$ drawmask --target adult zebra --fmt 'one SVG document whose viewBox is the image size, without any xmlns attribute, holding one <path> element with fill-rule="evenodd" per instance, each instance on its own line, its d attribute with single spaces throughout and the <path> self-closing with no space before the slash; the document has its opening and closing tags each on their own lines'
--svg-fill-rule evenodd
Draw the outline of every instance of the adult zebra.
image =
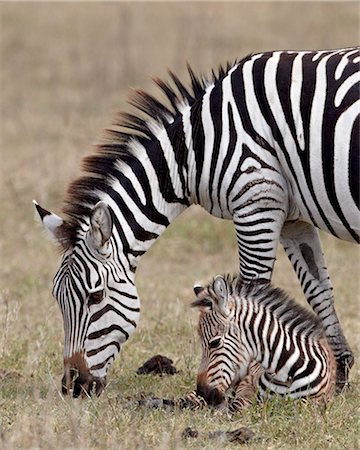
<svg viewBox="0 0 360 450">
<path fill-rule="evenodd" d="M 347 381 L 348 370 L 353 363 L 353 356 L 344 336 L 335 311 L 332 290 L 316 226 L 342 239 L 359 242 L 359 48 L 325 51 L 277 51 L 251 55 L 213 76 L 211 81 L 196 77 L 189 67 L 192 87 L 191 92 L 171 73 L 176 89 L 161 80 L 155 80 L 169 100 L 169 108 L 142 91 L 137 91 L 131 103 L 148 116 L 122 114 L 96 153 L 83 161 L 87 174 L 70 185 L 65 203 L 63 219 L 35 204 L 43 223 L 63 249 L 61 264 L 54 280 L 54 293 L 63 314 L 65 338 L 63 387 L 65 392 L 72 387 L 74 368 L 78 371 L 73 394 L 78 395 L 83 387 L 86 392 L 95 384 L 97 393 L 103 389 L 107 372 L 124 342 L 135 329 L 139 319 L 140 304 L 134 282 L 135 271 L 140 258 L 175 218 L 192 203 L 199 204 L 214 216 L 234 220 L 238 244 L 241 276 L 245 279 L 268 281 L 272 273 L 278 242 L 282 243 L 301 283 L 305 296 L 321 321 L 337 360 L 339 388 Z"/>
</svg>

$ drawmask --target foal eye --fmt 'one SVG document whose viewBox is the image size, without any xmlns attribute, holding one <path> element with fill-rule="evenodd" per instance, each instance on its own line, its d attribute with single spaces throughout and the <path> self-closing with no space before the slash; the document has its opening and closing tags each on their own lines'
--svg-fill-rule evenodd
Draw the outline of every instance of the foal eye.
<svg viewBox="0 0 360 450">
<path fill-rule="evenodd" d="M 209 342 L 209 348 L 216 348 L 220 345 L 221 341 L 221 338 L 219 337 L 214 339 Z"/>
<path fill-rule="evenodd" d="M 102 301 L 104 294 L 104 290 L 100 290 L 89 294 L 89 296 L 88 305 L 91 306 L 91 305 L 100 303 Z"/>
</svg>

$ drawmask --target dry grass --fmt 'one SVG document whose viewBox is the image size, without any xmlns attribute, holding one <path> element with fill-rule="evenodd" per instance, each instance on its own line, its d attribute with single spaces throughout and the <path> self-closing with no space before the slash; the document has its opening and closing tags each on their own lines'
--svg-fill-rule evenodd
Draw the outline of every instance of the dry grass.
<svg viewBox="0 0 360 450">
<path fill-rule="evenodd" d="M 352 370 L 353 390 L 337 398 L 326 411 L 306 405 L 273 401 L 262 407 L 255 406 L 233 420 L 210 412 L 183 412 L 145 411 L 126 404 L 125 398 L 151 392 L 159 396 L 172 397 L 183 394 L 193 387 L 200 351 L 195 334 L 196 313 L 188 309 L 194 281 L 207 281 L 213 274 L 237 270 L 237 257 L 232 224 L 212 218 L 197 208 L 192 208 L 176 221 L 142 260 L 137 276 L 137 284 L 142 300 L 143 312 L 140 327 L 111 370 L 108 389 L 99 399 L 81 400 L 64 399 L 58 391 L 62 369 L 62 320 L 57 306 L 50 296 L 51 280 L 58 262 L 57 254 L 33 221 L 32 197 L 59 213 L 63 193 L 68 182 L 78 174 L 79 160 L 109 121 L 114 108 L 123 107 L 129 86 L 138 86 L 153 90 L 149 76 L 166 76 L 167 66 L 183 76 L 186 61 L 193 63 L 195 70 L 208 72 L 211 67 L 249 52 L 274 48 L 314 48 L 346 46 L 358 42 L 358 5 L 354 3 L 288 3 L 84 4 L 1 4 L 1 141 L 0 278 L 0 446 L 7 448 L 213 448 L 217 445 L 203 437 L 189 443 L 181 440 L 181 431 L 190 424 L 201 430 L 234 429 L 241 425 L 248 426 L 256 433 L 256 439 L 248 448 L 346 448 L 359 448 L 359 421 L 360 367 L 358 361 Z M 360 356 L 359 325 L 359 252 L 355 246 L 324 236 L 325 251 L 337 298 L 337 309 L 346 334 L 358 360 Z M 174 377 L 138 377 L 135 370 L 153 353 L 162 353 L 173 358 L 181 372 Z M 292 269 L 280 250 L 273 281 L 301 300 L 302 295 Z"/>
</svg>

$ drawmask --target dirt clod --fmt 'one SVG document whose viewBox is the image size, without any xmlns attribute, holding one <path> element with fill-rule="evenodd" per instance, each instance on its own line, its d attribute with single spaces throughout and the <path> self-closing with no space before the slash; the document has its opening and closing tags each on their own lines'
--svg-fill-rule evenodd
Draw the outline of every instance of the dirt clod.
<svg viewBox="0 0 360 450">
<path fill-rule="evenodd" d="M 173 400 L 163 399 L 155 397 L 150 396 L 146 396 L 137 401 L 139 406 L 144 406 L 148 408 L 155 409 L 173 409 L 175 405 L 175 403 Z"/>
<path fill-rule="evenodd" d="M 189 438 L 197 438 L 199 436 L 199 432 L 195 429 L 190 428 L 192 427 L 187 427 L 183 430 L 182 434 L 182 438 L 186 439 Z"/>
<path fill-rule="evenodd" d="M 137 374 L 141 375 L 153 373 L 154 374 L 166 374 L 173 375 L 177 373 L 177 369 L 172 365 L 174 361 L 162 355 L 155 355 L 149 359 L 137 370 Z"/>
<path fill-rule="evenodd" d="M 221 431 L 209 432 L 208 436 L 210 440 L 211 439 L 218 439 L 224 442 L 231 442 L 236 443 L 243 444 L 247 442 L 254 437 L 254 433 L 249 429 L 245 427 L 242 427 L 232 431 L 225 431 L 227 432 Z"/>
</svg>

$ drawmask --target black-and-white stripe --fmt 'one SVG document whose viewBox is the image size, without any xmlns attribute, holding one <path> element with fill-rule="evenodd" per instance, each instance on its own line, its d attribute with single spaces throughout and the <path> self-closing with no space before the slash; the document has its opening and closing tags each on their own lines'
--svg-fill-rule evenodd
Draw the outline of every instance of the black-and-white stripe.
<svg viewBox="0 0 360 450">
<path fill-rule="evenodd" d="M 236 280 L 219 276 L 205 288 L 197 291 L 197 299 L 192 305 L 200 308 L 199 331 L 202 347 L 202 358 L 198 375 L 197 393 L 203 396 L 208 403 L 215 404 L 224 402 L 226 391 L 230 388 L 236 389 L 234 404 L 239 407 L 247 401 L 249 393 L 253 396 L 257 390 L 262 397 L 267 393 L 274 393 L 295 398 L 310 398 L 327 401 L 331 398 L 335 390 L 336 368 L 333 352 L 328 344 L 320 323 L 313 314 L 307 311 L 286 296 L 284 292 L 269 285 L 261 285 L 244 282 L 240 278 Z M 253 384 L 246 395 L 242 384 L 245 378 L 250 376 Z"/>
<path fill-rule="evenodd" d="M 278 243 L 282 243 L 301 283 L 305 296 L 320 319 L 338 362 L 338 385 L 346 382 L 348 368 L 353 364 L 353 357 L 342 331 L 335 311 L 332 289 L 316 226 L 342 239 L 359 242 L 360 217 L 359 212 L 359 50 L 354 48 L 328 51 L 278 51 L 251 55 L 219 72 L 212 80 L 196 77 L 190 69 L 191 89 L 186 88 L 175 75 L 170 74 L 176 89 L 161 80 L 156 81 L 169 100 L 169 107 L 141 91 L 136 93 L 131 102 L 147 116 L 123 114 L 115 122 L 97 152 L 84 160 L 85 175 L 71 184 L 65 203 L 65 220 L 36 205 L 44 224 L 65 251 L 54 289 L 64 315 L 66 354 L 82 350 L 87 367 L 94 367 L 87 354 L 102 348 L 95 366 L 109 366 L 116 352 L 106 350 L 107 343 L 117 349 L 137 324 L 139 303 L 134 283 L 134 275 L 140 258 L 178 215 L 191 204 L 199 204 L 215 216 L 233 220 L 238 244 L 240 273 L 244 279 L 267 282 L 271 277 Z M 87 269 L 93 278 L 102 280 L 103 298 L 94 308 L 83 307 L 95 286 L 86 282 Z M 91 218 L 99 203 L 105 222 L 97 226 L 98 238 L 89 255 L 86 245 L 91 229 Z M 102 247 L 106 242 L 107 258 Z"/>
</svg>

